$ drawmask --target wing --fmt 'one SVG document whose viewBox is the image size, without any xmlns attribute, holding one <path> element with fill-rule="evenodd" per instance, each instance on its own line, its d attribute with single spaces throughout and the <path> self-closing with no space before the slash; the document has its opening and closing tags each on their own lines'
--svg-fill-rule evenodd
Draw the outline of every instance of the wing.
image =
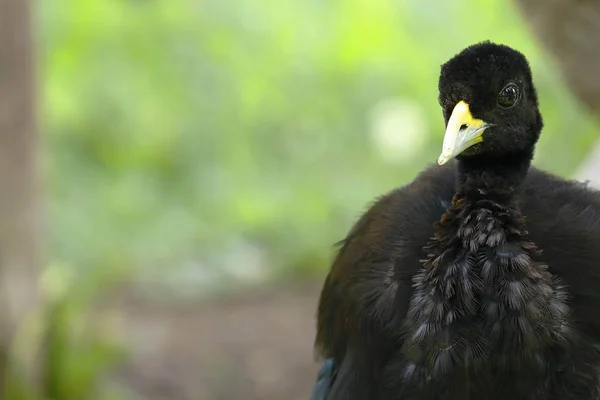
<svg viewBox="0 0 600 400">
<path fill-rule="evenodd" d="M 316 349 L 320 357 L 332 359 L 336 367 L 336 377 L 332 379 L 328 399 L 372 399 L 377 386 L 379 374 L 393 351 L 400 346 L 400 327 L 406 313 L 412 291 L 412 278 L 419 268 L 423 255 L 421 250 L 433 234 L 433 223 L 440 218 L 453 194 L 454 170 L 452 166 L 431 168 L 422 173 L 411 183 L 384 196 L 375 202 L 353 227 L 347 236 L 339 245 L 339 250 L 323 286 L 318 309 Z"/>
<path fill-rule="evenodd" d="M 570 304 L 577 329 L 598 343 L 600 339 L 600 263 L 600 192 L 589 188 L 584 184 L 573 181 L 568 181 L 534 169 L 530 173 L 522 207 L 526 220 L 526 225 L 532 239 L 540 248 L 551 272 L 565 283 L 571 296 Z"/>
<path fill-rule="evenodd" d="M 321 365 L 317 375 L 317 379 L 312 391 L 311 400 L 327 400 L 329 397 L 329 392 L 331 388 L 332 383 L 335 378 L 336 367 L 333 359 L 326 359 Z"/>
</svg>

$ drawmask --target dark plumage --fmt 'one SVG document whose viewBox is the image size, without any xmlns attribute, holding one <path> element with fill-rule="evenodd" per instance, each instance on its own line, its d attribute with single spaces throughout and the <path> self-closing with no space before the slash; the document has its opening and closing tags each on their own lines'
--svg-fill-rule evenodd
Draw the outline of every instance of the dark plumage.
<svg viewBox="0 0 600 400">
<path fill-rule="evenodd" d="M 317 379 L 312 392 L 311 396 L 311 400 L 327 400 L 331 386 L 333 381 L 335 377 L 335 365 L 334 360 L 330 358 L 324 361 L 320 367 L 317 375 Z"/>
<path fill-rule="evenodd" d="M 356 224 L 342 242 L 322 290 L 318 312 L 317 352 L 328 361 L 329 400 L 350 399 L 446 400 L 501 399 L 521 400 L 596 399 L 600 398 L 600 193 L 580 183 L 567 181 L 529 166 L 543 124 L 526 57 L 508 47 L 485 42 L 469 47 L 442 66 L 438 94 L 447 128 L 439 166 L 428 168 L 407 185 L 378 199 Z"/>
</svg>

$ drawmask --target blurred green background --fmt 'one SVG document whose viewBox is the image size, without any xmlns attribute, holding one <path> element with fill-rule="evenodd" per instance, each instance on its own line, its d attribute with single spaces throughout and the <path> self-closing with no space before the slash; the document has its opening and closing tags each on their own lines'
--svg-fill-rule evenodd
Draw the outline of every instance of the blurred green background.
<svg viewBox="0 0 600 400">
<path fill-rule="evenodd" d="M 538 50 L 511 4 L 503 1 L 363 0 L 311 1 L 193 0 L 57 0 L 39 3 L 44 150 L 51 236 L 49 256 L 79 269 L 108 264 L 139 268 L 139 279 L 156 290 L 177 288 L 177 292 L 196 295 L 232 278 L 249 281 L 281 273 L 322 273 L 328 265 L 331 244 L 342 237 L 355 217 L 372 198 L 412 178 L 438 155 L 444 125 L 436 99 L 439 66 L 463 47 L 486 38 L 513 46 L 528 54 L 539 90 L 546 126 L 535 164 L 566 176 L 571 173 L 596 137 L 597 126 L 579 107 L 560 80 L 552 62 Z"/>
<path fill-rule="evenodd" d="M 132 274 L 136 290 L 154 298 L 195 300 L 256 283 L 316 279 L 319 284 L 329 265 L 334 241 L 340 240 L 368 203 L 377 196 L 404 183 L 438 157 L 443 133 L 443 122 L 437 101 L 437 81 L 440 65 L 465 46 L 486 39 L 508 44 L 524 52 L 531 62 L 546 124 L 534 164 L 564 176 L 572 174 L 597 137 L 598 126 L 567 90 L 550 58 L 541 52 L 510 2 L 499 0 L 394 0 L 275 1 L 263 0 L 56 0 L 37 2 L 37 24 L 45 185 L 49 240 L 46 252 L 52 265 L 61 265 L 72 277 L 92 273 L 91 288 L 100 271 L 125 271 Z M 312 331 L 304 337 L 310 347 Z"/>
</svg>

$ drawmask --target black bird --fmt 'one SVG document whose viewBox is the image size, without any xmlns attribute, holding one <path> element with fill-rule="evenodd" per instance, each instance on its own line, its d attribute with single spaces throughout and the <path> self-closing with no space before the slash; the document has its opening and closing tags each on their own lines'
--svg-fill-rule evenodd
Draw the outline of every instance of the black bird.
<svg viewBox="0 0 600 400">
<path fill-rule="evenodd" d="M 483 42 L 467 48 L 440 67 L 439 96 L 446 128 L 439 165 L 428 168 L 407 185 L 379 198 L 354 226 L 342 242 L 323 287 L 318 308 L 316 350 L 326 360 L 312 399 L 493 400 L 588 400 L 600 398 L 600 194 L 581 183 L 565 180 L 529 166 L 543 124 L 528 62 L 522 54 L 506 46 Z"/>
</svg>

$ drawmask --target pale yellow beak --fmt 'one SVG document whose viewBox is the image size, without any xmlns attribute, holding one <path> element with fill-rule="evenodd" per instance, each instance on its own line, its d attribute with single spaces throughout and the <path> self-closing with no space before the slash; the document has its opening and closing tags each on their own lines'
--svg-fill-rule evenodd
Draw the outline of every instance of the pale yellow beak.
<svg viewBox="0 0 600 400">
<path fill-rule="evenodd" d="M 490 125 L 482 120 L 473 118 L 467 103 L 463 101 L 459 101 L 456 105 L 449 119 L 444 136 L 442 152 L 438 160 L 438 165 L 443 165 L 451 159 L 457 156 L 470 147 L 478 143 L 484 142 L 482 136 L 484 132 Z"/>
</svg>

